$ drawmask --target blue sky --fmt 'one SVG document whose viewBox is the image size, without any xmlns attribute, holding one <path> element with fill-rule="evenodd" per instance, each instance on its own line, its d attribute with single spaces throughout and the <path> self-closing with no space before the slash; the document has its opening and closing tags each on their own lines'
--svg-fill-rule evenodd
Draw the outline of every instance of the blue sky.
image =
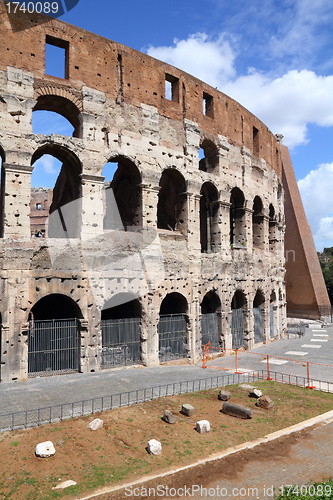
<svg viewBox="0 0 333 500">
<path fill-rule="evenodd" d="M 81 0 L 76 7 L 64 15 L 60 19 L 168 62 L 202 79 L 238 101 L 262 120 L 273 133 L 282 133 L 284 137 L 283 143 L 289 147 L 304 206 L 318 251 L 327 246 L 333 246 L 333 93 L 333 4 L 332 0 L 211 0 L 182 0 L 165 2 L 124 0 L 120 3 L 109 0 L 90 1 Z M 33 181 L 35 185 L 45 185 L 58 168 L 49 160 L 44 161 L 34 175 Z M 36 116 L 33 130 L 43 132 L 45 119 Z"/>
</svg>

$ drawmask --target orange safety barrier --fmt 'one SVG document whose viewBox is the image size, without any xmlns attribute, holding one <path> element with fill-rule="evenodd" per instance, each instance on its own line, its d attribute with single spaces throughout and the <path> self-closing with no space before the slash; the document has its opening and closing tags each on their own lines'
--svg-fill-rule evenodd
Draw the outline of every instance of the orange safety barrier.
<svg viewBox="0 0 333 500">
<path fill-rule="evenodd" d="M 209 349 L 215 349 L 221 351 L 225 354 L 229 351 L 231 351 L 231 353 L 235 353 L 235 373 L 241 374 L 244 372 L 238 371 L 238 349 L 227 349 L 223 348 L 209 347 L 209 343 L 205 346 L 203 346 L 203 368 L 206 368 L 206 364 L 208 359 Z M 305 366 L 304 360 L 288 358 L 280 356 L 264 354 L 265 353 L 259 353 L 248 351 L 242 351 L 249 355 L 254 355 L 258 356 L 265 357 L 267 361 L 267 380 L 273 380 L 270 376 L 270 366 L 269 362 L 270 358 L 279 359 L 288 361 L 293 362 L 300 363 Z M 320 363 L 310 362 L 306 362 L 307 374 L 307 380 L 308 384 L 305 388 L 312 389 L 316 389 L 316 387 L 310 385 L 310 365 L 323 366 L 333 368 L 333 365 Z M 223 370 L 228 370 L 231 368 L 215 367 L 211 367 L 216 369 L 217 368 Z"/>
</svg>

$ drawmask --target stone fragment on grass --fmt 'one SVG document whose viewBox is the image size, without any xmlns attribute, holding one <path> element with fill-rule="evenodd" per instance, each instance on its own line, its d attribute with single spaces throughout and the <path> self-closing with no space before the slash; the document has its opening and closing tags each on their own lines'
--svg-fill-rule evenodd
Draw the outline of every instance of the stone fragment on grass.
<svg viewBox="0 0 333 500">
<path fill-rule="evenodd" d="M 232 394 L 228 391 L 223 389 L 221 389 L 218 395 L 218 399 L 222 401 L 228 401 L 230 399 L 231 395 Z"/>
<path fill-rule="evenodd" d="M 252 417 L 252 413 L 251 409 L 242 406 L 227 402 L 224 402 L 222 408 L 222 413 L 239 418 L 247 419 L 251 419 Z"/>
<path fill-rule="evenodd" d="M 249 392 L 255 389 L 255 387 L 249 384 L 240 384 L 239 387 L 247 392 Z"/>
<path fill-rule="evenodd" d="M 257 389 L 254 389 L 249 392 L 249 397 L 255 398 L 257 399 L 264 395 L 263 394 L 261 390 Z"/>
<path fill-rule="evenodd" d="M 54 455 L 55 453 L 55 449 L 53 444 L 51 441 L 48 441 L 37 444 L 35 452 L 36 456 L 43 458 L 47 458 Z"/>
<path fill-rule="evenodd" d="M 268 409 L 272 408 L 274 405 L 273 401 L 267 396 L 263 396 L 258 399 L 257 400 L 255 404 L 256 404 L 256 406 L 261 408 Z"/>
<path fill-rule="evenodd" d="M 52 488 L 52 490 L 63 489 L 64 489 L 71 486 L 74 486 L 78 483 L 72 480 L 68 480 L 66 481 L 65 481 Z"/>
<path fill-rule="evenodd" d="M 162 447 L 160 442 L 155 439 L 151 439 L 147 444 L 147 449 L 149 454 L 154 455 L 160 455 L 162 451 Z"/>
<path fill-rule="evenodd" d="M 175 424 L 176 422 L 176 416 L 171 413 L 172 412 L 168 410 L 164 410 L 164 414 L 162 418 L 163 418 L 164 421 L 170 424 Z"/>
<path fill-rule="evenodd" d="M 103 428 L 103 420 L 97 418 L 90 422 L 89 424 L 89 428 L 94 431 L 98 430 L 102 428 Z"/>
<path fill-rule="evenodd" d="M 200 433 L 205 433 L 210 432 L 210 424 L 208 420 L 201 420 L 196 423 L 196 430 Z"/>
<path fill-rule="evenodd" d="M 187 416 L 192 416 L 194 414 L 194 410 L 195 410 L 193 406 L 189 404 L 183 404 L 181 413 Z"/>
</svg>

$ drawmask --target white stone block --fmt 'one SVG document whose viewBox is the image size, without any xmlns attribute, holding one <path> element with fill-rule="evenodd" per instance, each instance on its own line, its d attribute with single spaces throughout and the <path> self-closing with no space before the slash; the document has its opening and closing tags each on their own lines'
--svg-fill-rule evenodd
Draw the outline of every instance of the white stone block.
<svg viewBox="0 0 333 500">
<path fill-rule="evenodd" d="M 97 418 L 90 422 L 89 427 L 91 430 L 95 431 L 100 429 L 103 428 L 103 420 Z"/>
<path fill-rule="evenodd" d="M 196 423 L 196 430 L 200 433 L 205 433 L 210 432 L 210 424 L 208 420 L 201 420 Z"/>
<path fill-rule="evenodd" d="M 160 455 L 162 451 L 162 447 L 160 442 L 154 439 L 152 439 L 148 442 L 147 447 L 149 454 L 156 455 Z"/>
<path fill-rule="evenodd" d="M 43 458 L 47 458 L 54 455 L 55 453 L 55 449 L 53 443 L 50 441 L 45 441 L 47 442 L 40 443 L 36 446 L 35 455 Z"/>
</svg>

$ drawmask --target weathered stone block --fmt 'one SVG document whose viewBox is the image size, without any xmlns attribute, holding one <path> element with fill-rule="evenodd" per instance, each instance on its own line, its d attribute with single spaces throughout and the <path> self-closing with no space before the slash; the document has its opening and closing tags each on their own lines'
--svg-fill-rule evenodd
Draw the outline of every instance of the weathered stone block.
<svg viewBox="0 0 333 500">
<path fill-rule="evenodd" d="M 230 399 L 231 395 L 232 394 L 228 391 L 223 389 L 221 389 L 218 395 L 218 399 L 222 401 L 228 401 Z"/>
<path fill-rule="evenodd" d="M 263 395 L 262 391 L 258 389 L 254 389 L 249 392 L 249 397 L 256 398 L 258 399 L 259 398 Z"/>
<path fill-rule="evenodd" d="M 151 439 L 147 444 L 147 449 L 149 454 L 154 455 L 160 455 L 162 451 L 162 447 L 160 442 L 154 439 Z"/>
<path fill-rule="evenodd" d="M 207 420 L 201 420 L 196 423 L 196 430 L 200 433 L 205 433 L 210 432 L 210 422 Z"/>
<path fill-rule="evenodd" d="M 242 406 L 227 402 L 224 402 L 222 408 L 222 413 L 239 418 L 247 419 L 251 419 L 252 417 L 252 410 L 248 408 Z"/>
<path fill-rule="evenodd" d="M 54 455 L 55 453 L 55 449 L 53 444 L 51 441 L 48 441 L 37 444 L 35 452 L 36 456 L 43 458 L 47 458 Z"/>
<path fill-rule="evenodd" d="M 169 410 L 164 410 L 163 420 L 168 423 L 171 424 L 175 424 L 176 422 L 176 416 L 172 414 Z"/>
<path fill-rule="evenodd" d="M 103 420 L 97 418 L 90 422 L 89 427 L 91 430 L 95 431 L 100 429 L 103 428 Z"/>
<path fill-rule="evenodd" d="M 263 396 L 259 398 L 258 398 L 255 404 L 256 404 L 256 406 L 261 408 L 268 409 L 272 408 L 274 405 L 273 401 L 267 396 Z"/>
<path fill-rule="evenodd" d="M 187 416 L 191 416 L 193 415 L 195 410 L 193 406 L 189 404 L 183 404 L 182 407 L 181 413 Z"/>
</svg>

